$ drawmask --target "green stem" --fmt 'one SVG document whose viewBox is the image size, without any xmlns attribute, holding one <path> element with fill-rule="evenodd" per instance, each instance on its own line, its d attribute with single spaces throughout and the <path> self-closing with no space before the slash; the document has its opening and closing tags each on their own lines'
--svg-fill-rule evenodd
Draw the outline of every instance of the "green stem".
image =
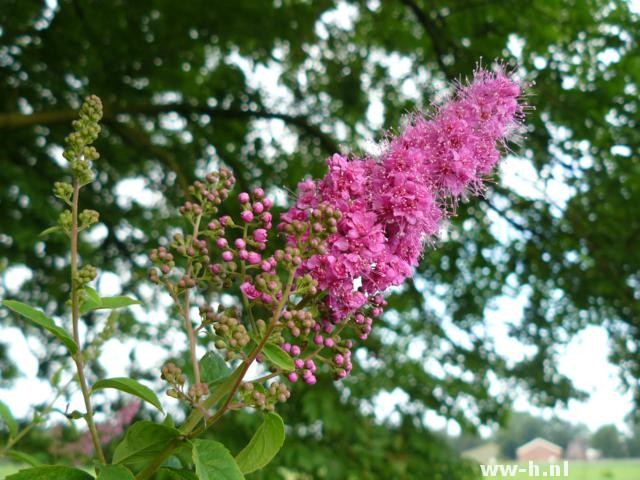
<svg viewBox="0 0 640 480">
<path fill-rule="evenodd" d="M 189 347 L 192 365 L 194 373 L 194 380 L 196 385 L 201 384 L 201 377 L 199 364 L 196 351 L 197 343 L 197 338 L 190 319 L 190 288 L 186 287 L 184 295 L 184 302 L 183 315 L 185 328 L 187 332 L 189 341 Z M 191 242 L 191 247 L 192 249 L 199 232 L 199 226 L 202 218 L 202 214 L 198 215 L 194 224 L 194 230 Z M 186 275 L 189 276 L 192 272 L 192 257 L 189 258 Z"/>
<path fill-rule="evenodd" d="M 75 179 L 73 188 L 72 211 L 71 252 L 71 296 L 72 318 L 73 337 L 75 342 L 78 346 L 78 351 L 73 357 L 76 367 L 79 383 L 82 393 L 86 410 L 85 419 L 91 435 L 93 445 L 100 463 L 105 464 L 106 460 L 101 445 L 97 429 L 93 417 L 93 412 L 88 385 L 84 372 L 83 356 L 79 333 L 80 308 L 79 301 L 79 291 L 77 282 L 78 266 L 78 210 L 80 184 Z"/>
<path fill-rule="evenodd" d="M 202 433 L 226 413 L 231 402 L 249 368 L 268 341 L 271 334 L 275 328 L 285 306 L 289 299 L 295 276 L 295 271 L 291 271 L 282 298 L 278 304 L 271 319 L 264 336 L 256 347 L 247 358 L 242 362 L 225 382 L 209 397 L 202 403 L 203 411 L 213 407 L 227 394 L 226 400 L 214 415 L 207 421 L 207 425 L 197 430 L 196 428 L 204 416 L 201 410 L 194 410 L 179 430 L 184 437 L 193 437 Z M 136 480 L 148 480 L 164 462 L 168 459 L 179 444 L 179 441 L 173 441 L 155 458 L 153 462 L 136 476 Z"/>
</svg>

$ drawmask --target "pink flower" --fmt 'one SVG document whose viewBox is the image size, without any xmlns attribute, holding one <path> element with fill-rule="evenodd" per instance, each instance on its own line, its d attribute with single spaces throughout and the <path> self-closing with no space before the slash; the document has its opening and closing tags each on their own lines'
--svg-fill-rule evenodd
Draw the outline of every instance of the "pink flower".
<svg viewBox="0 0 640 480">
<path fill-rule="evenodd" d="M 267 238 L 267 230 L 262 228 L 258 229 L 256 229 L 253 233 L 253 239 L 257 242 L 262 243 L 266 242 Z"/>
<path fill-rule="evenodd" d="M 260 263 L 262 259 L 260 254 L 256 252 L 249 252 L 247 257 L 247 261 L 252 265 L 256 265 Z"/>
<path fill-rule="evenodd" d="M 260 297 L 262 295 L 261 294 L 252 283 L 249 282 L 245 282 L 240 285 L 240 289 L 245 296 L 250 300 L 254 300 Z"/>
<path fill-rule="evenodd" d="M 249 210 L 245 210 L 240 215 L 243 221 L 247 222 L 247 223 L 252 221 L 254 217 L 253 212 Z"/>
</svg>

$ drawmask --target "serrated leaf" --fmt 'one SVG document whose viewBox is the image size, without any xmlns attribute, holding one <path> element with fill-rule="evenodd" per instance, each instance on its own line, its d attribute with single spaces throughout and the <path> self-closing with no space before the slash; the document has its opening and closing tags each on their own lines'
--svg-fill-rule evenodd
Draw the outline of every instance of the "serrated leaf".
<svg viewBox="0 0 640 480">
<path fill-rule="evenodd" d="M 56 325 L 53 320 L 46 316 L 43 312 L 21 302 L 10 300 L 3 300 L 2 304 L 13 311 L 30 320 L 48 331 L 58 338 L 67 348 L 73 356 L 78 350 L 78 346 L 68 333 L 62 328 Z"/>
<path fill-rule="evenodd" d="M 294 362 L 290 355 L 286 352 L 280 347 L 274 344 L 266 343 L 262 351 L 266 358 L 274 365 L 280 368 L 285 371 L 292 371 L 295 369 Z"/>
<path fill-rule="evenodd" d="M 94 478 L 86 472 L 78 469 L 64 466 L 41 466 L 22 470 L 15 474 L 7 476 L 5 480 L 94 480 Z"/>
<path fill-rule="evenodd" d="M 18 424 L 12 414 L 10 409 L 4 402 L 0 401 L 0 416 L 6 425 L 9 432 L 9 437 L 15 437 L 18 432 Z"/>
<path fill-rule="evenodd" d="M 268 464 L 275 456 L 281 448 L 285 439 L 285 433 L 284 424 L 280 416 L 274 413 L 268 413 L 264 418 L 263 422 L 247 445 L 236 457 L 236 461 L 242 472 L 246 474 L 253 472 L 262 468 Z"/>
<path fill-rule="evenodd" d="M 206 383 L 210 386 L 216 385 L 228 378 L 232 371 L 223 358 L 218 354 L 216 352 L 210 351 L 203 356 L 200 361 L 200 370 L 202 381 Z"/>
<path fill-rule="evenodd" d="M 192 453 L 197 476 L 199 480 L 243 480 L 244 476 L 235 461 L 233 457 L 223 444 L 210 440 L 196 439 L 193 443 Z"/>
<path fill-rule="evenodd" d="M 48 236 L 50 234 L 55 233 L 62 230 L 60 226 L 58 225 L 47 228 L 37 235 L 40 237 Z"/>
<path fill-rule="evenodd" d="M 100 468 L 97 480 L 135 480 L 135 478 L 131 471 L 121 465 L 108 465 L 100 467 Z"/>
<path fill-rule="evenodd" d="M 123 440 L 119 443 L 114 452 L 113 459 L 113 464 L 123 464 L 136 468 L 142 468 L 150 461 L 160 454 L 169 444 L 175 441 L 181 435 L 177 429 L 147 421 L 139 421 L 132 425 L 128 430 Z"/>
<path fill-rule="evenodd" d="M 92 392 L 93 392 L 103 389 L 113 388 L 133 395 L 149 403 L 154 406 L 163 413 L 162 406 L 156 394 L 152 390 L 133 379 L 125 377 L 116 377 L 118 378 L 103 379 L 96 382 L 92 388 Z"/>
<path fill-rule="evenodd" d="M 5 455 L 9 458 L 17 462 L 23 464 L 27 464 L 31 466 L 37 466 L 42 465 L 40 461 L 31 455 L 26 453 L 14 450 L 9 450 Z"/>
</svg>

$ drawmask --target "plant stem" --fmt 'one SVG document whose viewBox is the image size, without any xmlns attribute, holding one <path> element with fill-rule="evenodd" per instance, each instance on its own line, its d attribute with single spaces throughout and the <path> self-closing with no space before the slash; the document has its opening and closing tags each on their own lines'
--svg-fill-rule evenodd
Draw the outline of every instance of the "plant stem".
<svg viewBox="0 0 640 480">
<path fill-rule="evenodd" d="M 204 416 L 201 411 L 194 409 L 180 429 L 183 436 L 188 437 L 196 436 L 203 432 L 212 425 L 227 412 L 229 406 L 250 366 L 266 344 L 271 334 L 275 328 L 285 306 L 289 299 L 295 276 L 295 270 L 291 270 L 284 293 L 276 308 L 265 333 L 260 342 L 247 358 L 238 366 L 225 383 L 219 386 L 217 390 L 202 403 L 204 410 L 212 407 L 229 391 L 227 399 L 214 415 L 210 419 L 205 427 L 194 431 Z M 153 462 L 136 476 L 136 480 L 148 480 L 180 444 L 175 441 L 169 444 L 154 460 Z"/>
<path fill-rule="evenodd" d="M 78 351 L 72 356 L 75 363 L 78 376 L 78 380 L 82 393 L 86 410 L 85 419 L 91 435 L 93 445 L 100 463 L 105 464 L 106 460 L 101 445 L 97 429 L 94 422 L 93 413 L 88 385 L 84 372 L 84 364 L 79 332 L 79 322 L 80 318 L 79 305 L 79 294 L 77 282 L 78 266 L 78 210 L 80 184 L 74 179 L 72 206 L 71 256 L 71 296 L 72 318 L 73 337 L 75 342 L 78 346 Z"/>
<path fill-rule="evenodd" d="M 192 366 L 194 373 L 194 380 L 196 385 L 200 385 L 201 381 L 200 369 L 196 351 L 197 343 L 197 337 L 194 331 L 190 318 L 190 288 L 186 288 L 184 295 L 184 304 L 183 315 L 185 327 L 189 338 L 189 346 Z M 194 224 L 194 230 L 191 242 L 191 249 L 197 239 L 199 231 L 199 227 L 202 216 L 202 214 L 198 215 Z M 192 260 L 190 256 L 188 263 L 186 275 L 189 276 L 192 272 Z"/>
</svg>

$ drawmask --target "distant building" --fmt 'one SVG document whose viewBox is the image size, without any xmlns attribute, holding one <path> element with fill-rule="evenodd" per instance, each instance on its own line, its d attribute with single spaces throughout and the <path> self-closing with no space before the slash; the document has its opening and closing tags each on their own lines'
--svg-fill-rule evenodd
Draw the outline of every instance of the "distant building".
<svg viewBox="0 0 640 480">
<path fill-rule="evenodd" d="M 586 452 L 586 460 L 590 461 L 602 459 L 602 453 L 600 450 L 592 448 L 587 448 L 585 454 Z"/>
<path fill-rule="evenodd" d="M 569 443 L 566 450 L 565 454 L 565 458 L 569 460 L 587 460 L 587 453 L 588 445 L 586 440 L 582 438 L 576 438 Z"/>
<path fill-rule="evenodd" d="M 574 460 L 591 461 L 601 459 L 601 452 L 593 448 L 589 447 L 588 443 L 585 439 L 577 438 L 572 440 L 567 447 L 565 454 L 565 458 L 569 460 Z"/>
<path fill-rule="evenodd" d="M 563 448 L 542 438 L 535 438 L 535 439 L 523 445 L 516 450 L 516 454 L 518 461 L 540 461 L 542 462 L 557 461 L 562 458 Z"/>
<path fill-rule="evenodd" d="M 462 457 L 472 460 L 484 465 L 491 464 L 495 464 L 500 455 L 500 447 L 495 443 L 487 443 L 460 453 Z"/>
</svg>

